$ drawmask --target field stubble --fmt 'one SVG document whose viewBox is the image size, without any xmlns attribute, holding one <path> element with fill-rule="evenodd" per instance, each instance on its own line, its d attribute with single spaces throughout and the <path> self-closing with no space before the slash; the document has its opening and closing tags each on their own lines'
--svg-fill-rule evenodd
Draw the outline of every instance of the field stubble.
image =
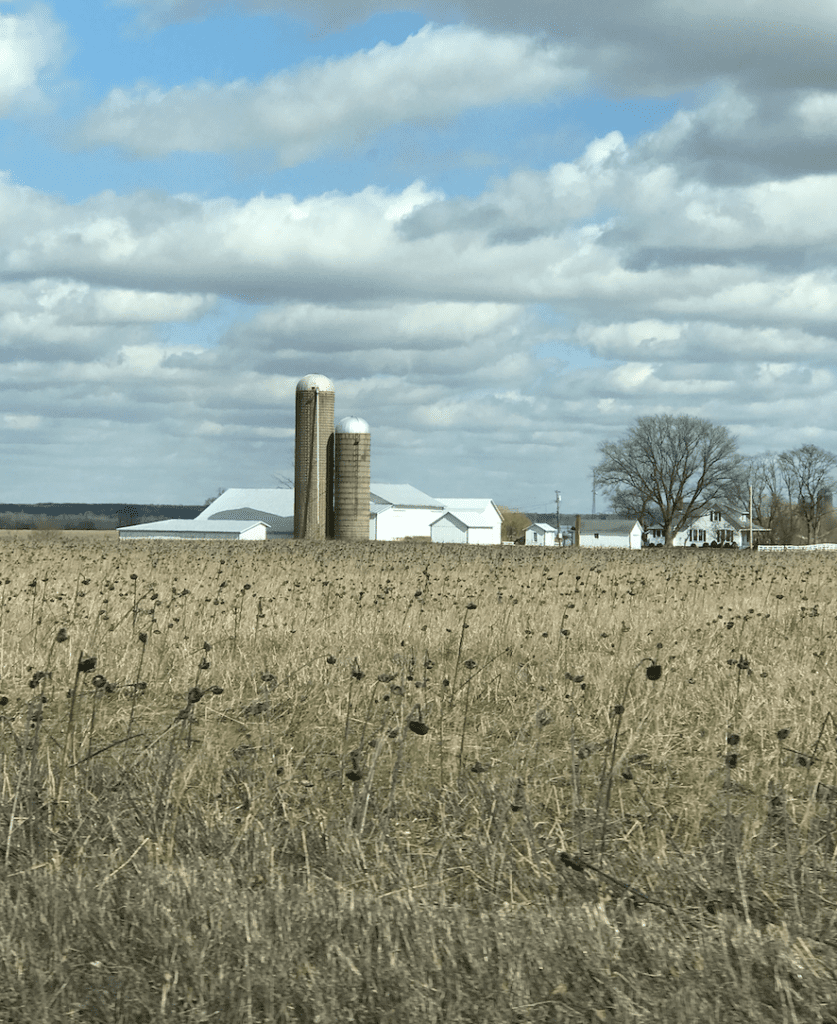
<svg viewBox="0 0 837 1024">
<path fill-rule="evenodd" d="M 837 720 L 834 653 L 837 628 L 833 558 L 815 554 L 560 551 L 395 544 L 116 543 L 89 536 L 0 539 L 0 872 L 0 1020 L 26 1022 L 286 1022 L 817 1021 L 837 1020 L 837 882 Z"/>
</svg>

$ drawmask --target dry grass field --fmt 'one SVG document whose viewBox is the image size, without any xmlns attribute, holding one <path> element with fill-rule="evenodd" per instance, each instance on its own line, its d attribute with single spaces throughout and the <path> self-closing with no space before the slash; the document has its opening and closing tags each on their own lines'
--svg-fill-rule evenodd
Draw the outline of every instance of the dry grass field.
<svg viewBox="0 0 837 1024">
<path fill-rule="evenodd" d="M 837 1020 L 837 720 L 835 562 L 831 553 L 637 552 L 376 544 L 118 542 L 91 535 L 0 535 L 0 1021 L 26 1024 L 130 1022 L 492 1024 L 515 1022 L 832 1022 Z"/>
</svg>

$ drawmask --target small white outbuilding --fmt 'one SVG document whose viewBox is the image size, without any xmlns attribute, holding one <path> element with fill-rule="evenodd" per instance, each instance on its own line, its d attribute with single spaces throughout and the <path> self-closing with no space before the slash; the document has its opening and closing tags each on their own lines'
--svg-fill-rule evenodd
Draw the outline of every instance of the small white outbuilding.
<svg viewBox="0 0 837 1024">
<path fill-rule="evenodd" d="M 525 530 L 525 545 L 550 546 L 555 546 L 557 536 L 557 532 L 556 528 L 546 523 L 533 523 Z"/>
<path fill-rule="evenodd" d="M 493 500 L 486 498 L 442 498 L 436 499 L 444 506 L 445 514 L 440 518 L 452 522 L 451 517 L 457 520 L 466 531 L 466 539 L 462 542 L 472 544 L 501 544 L 502 517 Z M 431 538 L 436 540 L 431 524 Z"/>
<path fill-rule="evenodd" d="M 642 545 L 642 528 L 637 520 L 613 518 L 592 518 L 578 517 L 577 522 L 580 526 L 579 538 L 576 542 L 576 526 L 571 527 L 569 544 L 577 544 L 582 547 L 616 547 L 632 549 L 640 549 Z"/>
</svg>

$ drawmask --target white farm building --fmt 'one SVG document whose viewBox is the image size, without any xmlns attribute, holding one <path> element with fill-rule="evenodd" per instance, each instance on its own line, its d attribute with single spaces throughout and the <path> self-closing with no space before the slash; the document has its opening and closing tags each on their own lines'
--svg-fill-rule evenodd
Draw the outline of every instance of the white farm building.
<svg viewBox="0 0 837 1024">
<path fill-rule="evenodd" d="M 292 489 L 265 488 L 261 489 L 246 489 L 235 488 L 227 490 L 200 512 L 195 520 L 171 520 L 119 528 L 119 539 L 236 539 L 247 540 L 284 539 L 293 537 L 294 493 Z"/>
<path fill-rule="evenodd" d="M 642 545 L 642 527 L 637 520 L 614 518 L 587 518 L 579 516 L 571 528 L 567 542 L 570 545 L 585 547 L 615 547 L 633 549 L 640 549 Z"/>
<path fill-rule="evenodd" d="M 499 544 L 501 540 L 501 516 L 493 500 L 485 498 L 434 498 L 409 485 L 396 485 L 373 483 L 371 487 L 370 540 L 397 540 L 423 537 L 442 543 Z"/>
<path fill-rule="evenodd" d="M 434 498 L 409 485 L 372 484 L 370 490 L 369 540 L 400 540 L 413 537 L 437 541 L 477 544 L 500 544 L 501 515 L 493 501 L 485 498 Z M 294 535 L 294 490 L 273 488 L 233 488 L 224 491 L 193 520 L 174 520 L 119 528 L 119 539 L 291 539 Z"/>
<path fill-rule="evenodd" d="M 220 521 L 183 520 L 175 519 L 120 528 L 118 532 L 120 539 L 159 539 L 174 540 L 217 539 L 240 540 L 266 540 L 268 529 L 266 523 L 259 521 L 228 520 Z"/>
<path fill-rule="evenodd" d="M 555 527 L 547 523 L 536 522 L 531 524 L 525 531 L 524 540 L 525 545 L 548 546 L 555 546 L 558 533 Z"/>
</svg>

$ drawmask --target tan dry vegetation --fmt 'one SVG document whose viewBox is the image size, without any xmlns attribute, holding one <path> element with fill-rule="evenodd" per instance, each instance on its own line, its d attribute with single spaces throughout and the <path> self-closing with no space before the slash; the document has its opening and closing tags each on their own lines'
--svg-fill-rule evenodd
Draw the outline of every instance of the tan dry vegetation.
<svg viewBox="0 0 837 1024">
<path fill-rule="evenodd" d="M 637 552 L 336 543 L 133 542 L 87 536 L 0 540 L 0 872 L 0 1020 L 27 1022 L 359 1022 L 834 1021 L 837 1017 L 836 881 L 837 803 L 834 653 L 837 630 L 833 555 L 717 552 Z"/>
</svg>

